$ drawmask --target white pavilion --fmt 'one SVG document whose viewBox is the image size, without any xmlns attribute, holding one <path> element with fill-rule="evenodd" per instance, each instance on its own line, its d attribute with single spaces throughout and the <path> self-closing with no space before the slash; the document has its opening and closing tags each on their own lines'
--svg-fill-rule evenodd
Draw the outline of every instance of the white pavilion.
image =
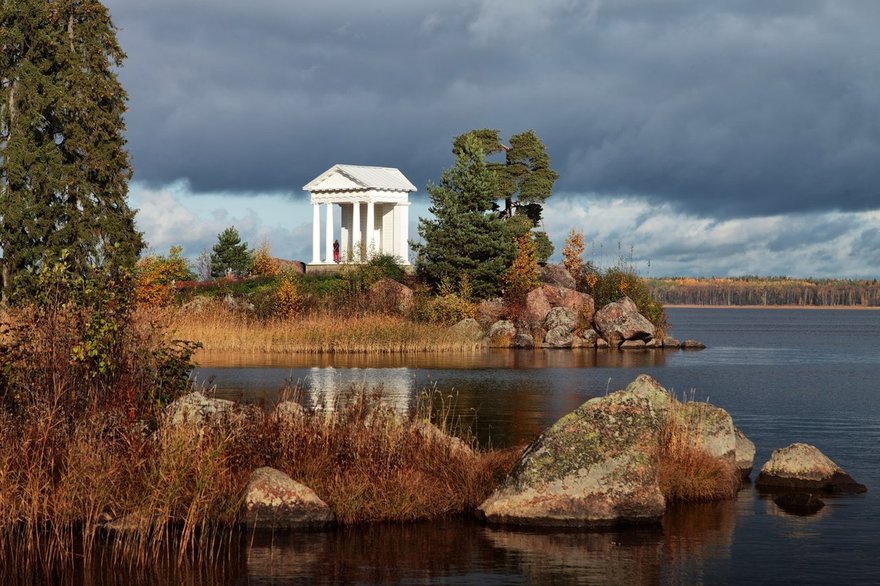
<svg viewBox="0 0 880 586">
<path fill-rule="evenodd" d="M 409 264 L 408 251 L 409 193 L 417 191 L 416 187 L 396 168 L 336 164 L 304 186 L 303 190 L 310 193 L 313 212 L 313 237 L 311 262 L 307 268 L 319 269 L 334 265 L 333 242 L 339 240 L 340 262 L 363 262 L 377 254 L 388 254 L 401 258 L 404 264 Z M 337 238 L 334 232 L 334 210 L 337 205 L 340 209 L 341 231 Z M 321 253 L 321 205 L 325 207 L 324 255 L 322 260 Z"/>
</svg>

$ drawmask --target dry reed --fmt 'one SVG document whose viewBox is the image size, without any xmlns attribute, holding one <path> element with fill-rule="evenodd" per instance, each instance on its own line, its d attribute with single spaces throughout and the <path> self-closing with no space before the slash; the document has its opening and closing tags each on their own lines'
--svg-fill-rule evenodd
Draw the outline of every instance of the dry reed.
<svg viewBox="0 0 880 586">
<path fill-rule="evenodd" d="M 245 485 L 252 470 L 267 465 L 281 469 L 313 489 L 331 506 L 341 524 L 435 518 L 473 510 L 499 482 L 519 454 L 517 450 L 482 452 L 436 431 L 420 417 L 400 416 L 389 410 L 375 392 L 358 389 L 337 410 L 307 412 L 300 418 L 283 418 L 254 406 L 240 406 L 206 426 L 162 424 L 154 433 L 106 408 L 71 422 L 50 406 L 34 406 L 15 416 L 0 411 L 0 566 L 23 567 L 46 560 L 70 564 L 76 548 L 88 559 L 102 535 L 112 527 L 112 562 L 147 566 L 160 562 L 172 543 L 178 563 L 184 563 L 192 553 L 210 561 L 233 537 Z"/>
<path fill-rule="evenodd" d="M 660 431 L 657 454 L 658 480 L 662 491 L 668 502 L 707 502 L 734 497 L 741 484 L 740 476 L 734 462 L 714 457 L 697 447 L 699 443 L 696 438 L 701 425 L 701 420 L 695 420 L 684 408 L 684 404 L 673 399 L 672 406 L 664 424 Z"/>
<path fill-rule="evenodd" d="M 479 347 L 480 343 L 462 336 L 454 331 L 436 324 L 415 322 L 398 315 L 379 314 L 341 315 L 330 313 L 318 313 L 281 319 L 261 320 L 240 312 L 230 310 L 217 302 L 200 313 L 180 310 L 171 322 L 177 336 L 202 343 L 206 351 L 233 351 L 243 353 L 302 353 L 311 354 L 344 353 L 379 354 L 383 353 L 446 352 L 470 351 Z"/>
</svg>

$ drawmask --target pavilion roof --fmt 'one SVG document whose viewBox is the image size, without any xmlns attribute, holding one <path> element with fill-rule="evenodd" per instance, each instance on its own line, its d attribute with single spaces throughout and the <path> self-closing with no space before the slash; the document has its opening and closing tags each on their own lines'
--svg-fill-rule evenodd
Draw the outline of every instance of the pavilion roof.
<svg viewBox="0 0 880 586">
<path fill-rule="evenodd" d="M 414 192 L 418 190 L 397 168 L 336 164 L 303 187 L 304 191 L 312 192 L 345 191 L 365 191 L 369 190 L 392 191 Z"/>
</svg>

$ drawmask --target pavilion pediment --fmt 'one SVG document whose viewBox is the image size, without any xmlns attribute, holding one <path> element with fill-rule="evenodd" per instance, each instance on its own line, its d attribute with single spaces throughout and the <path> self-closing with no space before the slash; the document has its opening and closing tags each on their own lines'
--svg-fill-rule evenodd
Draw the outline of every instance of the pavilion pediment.
<svg viewBox="0 0 880 586">
<path fill-rule="evenodd" d="M 334 192 L 345 191 L 364 191 L 368 188 L 354 180 L 350 177 L 340 171 L 336 171 L 328 175 L 319 177 L 307 186 L 312 193 L 319 192 L 326 192 L 330 191 Z"/>
</svg>

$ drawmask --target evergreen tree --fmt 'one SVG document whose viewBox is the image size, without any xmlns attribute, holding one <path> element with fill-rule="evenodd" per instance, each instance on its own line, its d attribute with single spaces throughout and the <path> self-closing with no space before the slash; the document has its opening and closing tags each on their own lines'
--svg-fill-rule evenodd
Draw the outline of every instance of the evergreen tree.
<svg viewBox="0 0 880 586">
<path fill-rule="evenodd" d="M 236 277 L 246 276 L 250 271 L 253 263 L 253 257 L 248 250 L 248 244 L 242 241 L 237 230 L 233 226 L 226 229 L 218 235 L 218 242 L 213 247 L 213 252 L 211 256 L 211 277 L 224 277 L 228 268 Z"/>
<path fill-rule="evenodd" d="M 432 205 L 429 209 L 435 219 L 420 218 L 418 231 L 424 242 L 415 244 L 413 248 L 417 254 L 417 270 L 432 286 L 437 287 L 443 281 L 458 283 L 463 277 L 468 280 L 476 297 L 485 299 L 499 294 L 499 278 L 510 264 L 515 254 L 513 237 L 504 222 L 492 208 L 498 189 L 498 177 L 487 165 L 484 152 L 477 137 L 471 136 L 456 142 L 456 161 L 454 166 L 443 171 L 439 185 L 428 184 L 428 192 Z"/>
<path fill-rule="evenodd" d="M 52 265 L 64 257 L 68 271 L 88 277 L 106 276 L 134 266 L 143 247 L 142 235 L 134 228 L 134 211 L 127 206 L 126 198 L 131 169 L 125 146 L 123 115 L 127 97 L 114 71 L 125 57 L 117 41 L 108 10 L 97 0 L 0 0 L 0 215 L 0 245 L 3 251 L 2 267 L 3 295 L 24 298 L 36 292 L 36 274 L 42 265 Z"/>
<path fill-rule="evenodd" d="M 509 146 L 503 145 L 500 138 L 500 131 L 493 129 L 476 129 L 457 137 L 454 141 L 453 152 L 457 153 L 461 148 L 466 137 L 476 138 L 489 160 L 486 165 L 498 175 L 497 191 L 492 199 L 504 203 L 495 205 L 503 218 L 514 219 L 520 216 L 521 220 L 517 226 L 511 226 L 515 233 L 520 234 L 538 226 L 541 220 L 543 202 L 552 195 L 552 190 L 558 175 L 550 166 L 549 156 L 543 143 L 532 130 L 511 136 Z M 503 151 L 505 155 L 504 162 L 492 161 L 491 157 Z"/>
</svg>

